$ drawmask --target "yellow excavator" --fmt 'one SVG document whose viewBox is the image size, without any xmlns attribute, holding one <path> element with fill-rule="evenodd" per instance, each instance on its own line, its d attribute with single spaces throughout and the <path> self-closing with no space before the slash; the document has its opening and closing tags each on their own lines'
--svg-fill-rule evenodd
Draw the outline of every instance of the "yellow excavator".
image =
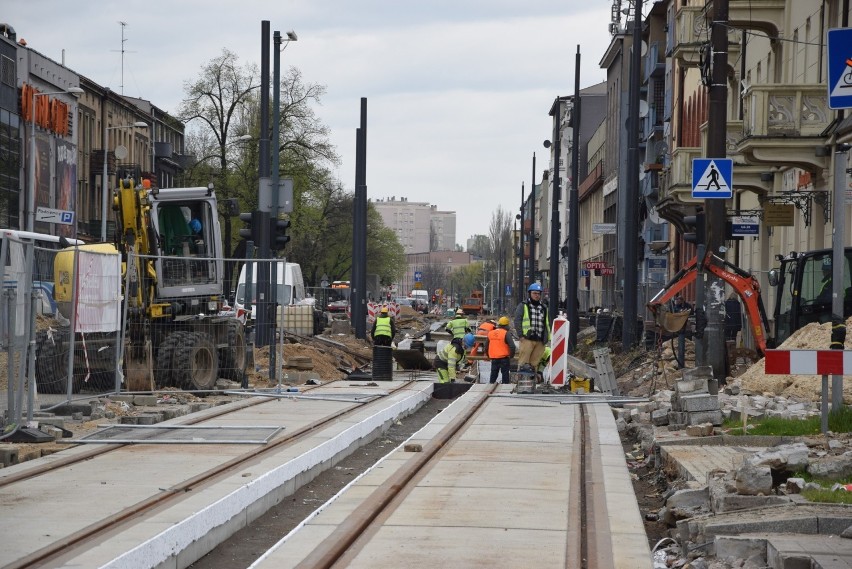
<svg viewBox="0 0 852 569">
<path fill-rule="evenodd" d="M 72 389 L 77 392 L 86 382 L 94 390 L 113 388 L 117 360 L 124 378 L 123 389 L 133 391 L 167 387 L 196 390 L 211 390 L 219 377 L 243 381 L 247 355 L 244 323 L 225 307 L 222 241 L 214 186 L 185 188 L 152 189 L 146 179 L 139 187 L 130 179 L 124 179 L 113 193 L 112 206 L 116 220 L 115 243 L 66 247 L 57 253 L 54 264 L 54 298 L 64 321 L 92 321 L 80 312 L 92 309 L 74 302 L 72 280 L 75 251 L 102 255 L 111 253 L 120 256 L 121 325 L 114 331 L 84 332 L 77 326 Z M 64 392 L 66 388 L 70 326 L 40 330 L 37 340 L 36 378 L 40 392 Z M 76 304 L 76 318 L 69 318 Z"/>
</svg>

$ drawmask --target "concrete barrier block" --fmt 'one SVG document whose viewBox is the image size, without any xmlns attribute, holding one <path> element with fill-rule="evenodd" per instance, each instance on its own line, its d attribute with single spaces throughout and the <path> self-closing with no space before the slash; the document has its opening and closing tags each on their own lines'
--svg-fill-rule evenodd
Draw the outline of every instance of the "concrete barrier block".
<svg viewBox="0 0 852 569">
<path fill-rule="evenodd" d="M 692 413 L 693 412 L 700 412 L 715 411 L 719 410 L 719 404 L 718 397 L 707 394 L 698 394 L 694 395 L 688 395 L 680 397 L 681 410 Z"/>
<path fill-rule="evenodd" d="M 708 389 L 707 380 L 703 378 L 699 378 L 697 379 L 685 379 L 676 381 L 675 386 L 676 393 L 683 395 L 702 393 L 708 393 Z"/>
<path fill-rule="evenodd" d="M 13 465 L 18 463 L 19 458 L 18 447 L 11 445 L 0 445 L 0 462 L 4 466 L 8 466 Z"/>
<path fill-rule="evenodd" d="M 132 403 L 137 406 L 157 406 L 157 397 L 152 395 L 134 395 Z"/>
<path fill-rule="evenodd" d="M 689 419 L 687 423 L 691 425 L 696 425 L 704 423 L 710 423 L 714 425 L 722 425 L 722 416 L 721 411 L 717 410 L 716 411 L 694 412 L 688 413 Z"/>
</svg>

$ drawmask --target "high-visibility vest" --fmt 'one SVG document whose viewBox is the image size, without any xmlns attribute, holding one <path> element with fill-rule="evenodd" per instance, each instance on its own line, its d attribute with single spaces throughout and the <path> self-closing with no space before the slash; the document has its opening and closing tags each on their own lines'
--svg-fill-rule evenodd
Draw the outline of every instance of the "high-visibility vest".
<svg viewBox="0 0 852 569">
<path fill-rule="evenodd" d="M 462 317 L 458 317 L 449 321 L 446 327 L 452 334 L 454 338 L 463 338 L 469 325 L 467 319 Z"/>
<path fill-rule="evenodd" d="M 376 318 L 376 323 L 375 332 L 373 335 L 374 337 L 383 336 L 392 337 L 391 322 L 391 318 L 388 316 L 380 316 Z"/>
<path fill-rule="evenodd" d="M 506 328 L 498 328 L 488 333 L 488 357 L 491 359 L 498 359 L 510 357 L 510 349 L 505 340 L 507 332 Z"/>
<path fill-rule="evenodd" d="M 526 335 L 530 328 L 529 303 L 524 302 L 524 310 L 522 322 L 522 334 Z M 542 305 L 542 309 L 544 312 L 544 335 L 542 339 L 543 340 L 547 338 L 550 329 L 549 320 L 546 307 Z"/>
</svg>

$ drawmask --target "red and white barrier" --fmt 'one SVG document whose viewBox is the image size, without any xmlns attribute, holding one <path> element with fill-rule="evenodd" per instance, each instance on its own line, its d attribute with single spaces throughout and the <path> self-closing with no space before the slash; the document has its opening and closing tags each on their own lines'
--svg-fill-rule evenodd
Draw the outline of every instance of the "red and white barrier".
<svg viewBox="0 0 852 569">
<path fill-rule="evenodd" d="M 804 375 L 852 375 L 852 351 L 844 350 L 767 350 L 765 354 L 765 374 Z"/>
<path fill-rule="evenodd" d="M 553 385 L 565 385 L 567 374 L 567 346 L 568 332 L 570 324 L 566 318 L 561 314 L 552 321 L 551 338 L 550 373 L 550 383 Z"/>
</svg>

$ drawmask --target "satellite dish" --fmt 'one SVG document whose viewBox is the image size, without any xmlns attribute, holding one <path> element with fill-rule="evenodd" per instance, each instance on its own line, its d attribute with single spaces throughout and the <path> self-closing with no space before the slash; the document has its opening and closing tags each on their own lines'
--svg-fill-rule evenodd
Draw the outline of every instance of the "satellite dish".
<svg viewBox="0 0 852 569">
<path fill-rule="evenodd" d="M 641 43 L 640 53 L 642 57 L 646 56 L 648 48 L 647 42 L 643 41 Z"/>
<path fill-rule="evenodd" d="M 647 116 L 649 109 L 648 103 L 644 100 L 640 100 L 639 103 L 639 116 L 643 118 Z"/>
<path fill-rule="evenodd" d="M 127 148 L 122 145 L 120 145 L 115 148 L 114 153 L 116 158 L 120 160 L 124 160 L 128 156 L 128 152 Z"/>
<path fill-rule="evenodd" d="M 659 225 L 663 223 L 663 220 L 659 214 L 657 210 L 656 206 L 648 207 L 648 218 L 655 224 Z"/>
</svg>

